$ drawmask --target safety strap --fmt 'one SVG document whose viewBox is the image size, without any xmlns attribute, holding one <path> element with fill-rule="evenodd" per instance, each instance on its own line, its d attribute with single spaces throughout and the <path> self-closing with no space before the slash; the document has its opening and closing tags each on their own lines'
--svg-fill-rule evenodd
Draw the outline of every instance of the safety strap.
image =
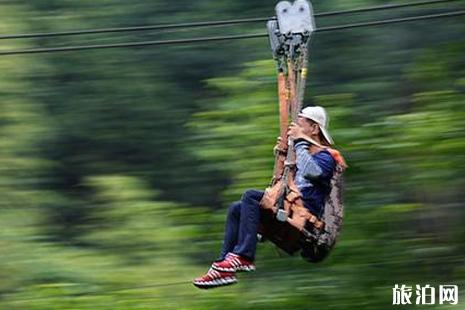
<svg viewBox="0 0 465 310">
<path fill-rule="evenodd" d="M 290 180 L 294 179 L 296 167 L 296 157 L 293 140 L 287 138 L 287 131 L 289 123 L 289 114 L 293 122 L 297 121 L 298 114 L 302 107 L 303 95 L 305 87 L 306 70 L 302 76 L 302 65 L 306 63 L 305 59 L 308 57 L 307 50 L 305 45 L 301 45 L 299 49 L 298 57 L 294 59 L 287 55 L 287 75 L 284 76 L 286 88 L 279 87 L 280 72 L 278 75 L 278 92 L 284 91 L 285 93 L 279 93 L 279 98 L 286 97 L 285 101 L 280 101 L 280 112 L 283 111 L 284 115 L 280 115 L 280 123 L 281 137 L 282 141 L 287 141 L 287 152 L 286 157 L 278 155 L 275 159 L 275 170 L 273 174 L 273 179 L 272 183 L 282 179 L 279 200 L 278 198 L 277 205 L 278 209 L 277 214 L 277 219 L 281 221 L 286 221 L 289 212 L 285 209 L 283 197 L 287 196 L 290 190 L 289 185 Z"/>
</svg>

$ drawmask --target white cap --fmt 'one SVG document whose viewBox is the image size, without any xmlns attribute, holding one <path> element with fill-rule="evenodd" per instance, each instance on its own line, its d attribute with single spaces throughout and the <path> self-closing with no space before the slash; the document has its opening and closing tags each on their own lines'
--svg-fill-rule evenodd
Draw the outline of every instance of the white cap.
<svg viewBox="0 0 465 310">
<path fill-rule="evenodd" d="M 307 107 L 302 110 L 298 115 L 298 116 L 306 118 L 311 120 L 317 123 L 318 124 L 323 135 L 326 140 L 330 145 L 334 144 L 334 142 L 329 133 L 327 129 L 329 125 L 329 118 L 324 108 L 320 106 L 310 106 L 312 107 Z"/>
</svg>

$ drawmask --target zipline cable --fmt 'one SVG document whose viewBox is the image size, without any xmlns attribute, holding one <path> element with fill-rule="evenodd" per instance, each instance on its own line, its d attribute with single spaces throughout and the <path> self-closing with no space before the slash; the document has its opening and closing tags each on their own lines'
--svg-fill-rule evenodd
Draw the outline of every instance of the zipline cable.
<svg viewBox="0 0 465 310">
<path fill-rule="evenodd" d="M 460 11 L 450 12 L 434 14 L 417 16 L 402 18 L 398 18 L 383 20 L 367 22 L 356 23 L 344 25 L 331 26 L 319 28 L 314 32 L 326 32 L 330 31 L 347 29 L 351 28 L 355 28 L 371 26 L 375 26 L 389 24 L 412 21 L 432 19 L 446 17 L 451 17 L 465 15 L 465 9 Z"/>
<path fill-rule="evenodd" d="M 173 24 L 124 27 L 94 29 L 67 31 L 58 32 L 38 33 L 12 34 L 10 35 L 0 35 L 0 40 L 5 39 L 15 39 L 36 38 L 47 37 L 68 36 L 83 35 L 107 33 L 125 32 L 172 29 L 202 27 L 226 25 L 232 25 L 248 23 L 266 22 L 271 18 L 249 18 L 247 19 L 225 20 L 206 22 L 197 22 Z M 393 4 L 377 6 L 363 8 L 317 13 L 313 15 L 316 17 L 323 17 L 357 13 L 400 8 L 411 7 L 435 4 L 448 2 L 459 1 L 457 0 L 430 0 L 428 1 L 407 3 L 403 4 Z"/>
<path fill-rule="evenodd" d="M 419 6 L 434 4 L 457 1 L 455 0 L 430 0 L 432 1 L 415 2 L 400 4 L 391 4 L 361 8 L 352 9 L 328 12 L 318 13 L 314 14 L 314 16 L 319 16 L 321 17 L 326 16 L 330 16 L 350 14 L 367 12 L 383 10 L 388 10 L 392 9 L 412 7 Z"/>
<path fill-rule="evenodd" d="M 50 53 L 54 52 L 75 51 L 79 50 L 100 49 L 131 47 L 153 46 L 158 45 L 170 45 L 218 41 L 268 37 L 268 33 L 259 33 L 255 34 L 223 36 L 182 39 L 155 41 L 149 41 L 133 42 L 109 44 L 89 45 L 83 45 L 47 48 L 24 49 L 0 51 L 0 56 L 24 54 Z M 334 26 L 322 27 L 315 30 L 315 32 L 327 32 L 346 29 L 389 24 L 438 18 L 451 17 L 465 15 L 465 10 L 460 11 L 418 16 L 383 20 L 359 23 Z"/>
</svg>

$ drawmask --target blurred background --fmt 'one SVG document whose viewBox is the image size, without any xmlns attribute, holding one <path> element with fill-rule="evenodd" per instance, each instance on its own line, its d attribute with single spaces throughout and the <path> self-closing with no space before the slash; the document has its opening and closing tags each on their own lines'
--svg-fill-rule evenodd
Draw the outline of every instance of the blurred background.
<svg viewBox="0 0 465 310">
<path fill-rule="evenodd" d="M 309 71 L 305 103 L 326 106 L 331 118 L 330 131 L 349 166 L 346 175 L 346 213 L 343 231 L 330 257 L 320 264 L 308 264 L 298 256 L 288 257 L 269 243 L 259 244 L 256 273 L 239 275 L 239 285 L 208 291 L 197 290 L 189 281 L 205 272 L 221 246 L 227 207 L 249 188 L 264 188 L 270 180 L 273 164 L 272 149 L 279 131 L 275 64 L 266 38 L 132 48 L 100 49 L 69 52 L 0 56 L 0 309 L 391 309 L 394 285 L 459 285 L 459 300 L 465 292 L 465 191 L 465 19 L 461 16 L 315 33 L 311 41 Z M 274 16 L 275 1 L 237 0 L 197 1 L 43 0 L 39 1 L 1 0 L 0 5 L 0 35 L 32 33 Z M 265 22 L 233 26 L 1 40 L 0 51 L 24 49 L 259 33 L 265 33 Z M 318 27 L 464 10 L 465 1 L 452 1 L 439 4 L 315 18 Z M 316 13 L 388 4 L 378 0 L 314 1 L 313 6 Z M 463 303 L 449 308 L 464 309 Z"/>
</svg>

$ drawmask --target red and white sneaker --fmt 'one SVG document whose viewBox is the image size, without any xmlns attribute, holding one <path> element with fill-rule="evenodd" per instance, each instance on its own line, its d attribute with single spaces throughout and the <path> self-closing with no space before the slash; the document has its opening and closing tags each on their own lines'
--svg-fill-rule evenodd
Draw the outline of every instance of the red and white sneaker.
<svg viewBox="0 0 465 310">
<path fill-rule="evenodd" d="M 225 272 L 250 271 L 254 271 L 256 268 L 252 261 L 250 261 L 236 254 L 232 253 L 228 253 L 223 261 L 213 263 L 212 268 L 218 271 Z"/>
<path fill-rule="evenodd" d="M 204 276 L 194 279 L 193 282 L 194 285 L 199 288 L 204 289 L 212 288 L 221 286 L 230 285 L 238 282 L 234 272 L 223 272 L 215 270 L 211 268 Z"/>
</svg>

